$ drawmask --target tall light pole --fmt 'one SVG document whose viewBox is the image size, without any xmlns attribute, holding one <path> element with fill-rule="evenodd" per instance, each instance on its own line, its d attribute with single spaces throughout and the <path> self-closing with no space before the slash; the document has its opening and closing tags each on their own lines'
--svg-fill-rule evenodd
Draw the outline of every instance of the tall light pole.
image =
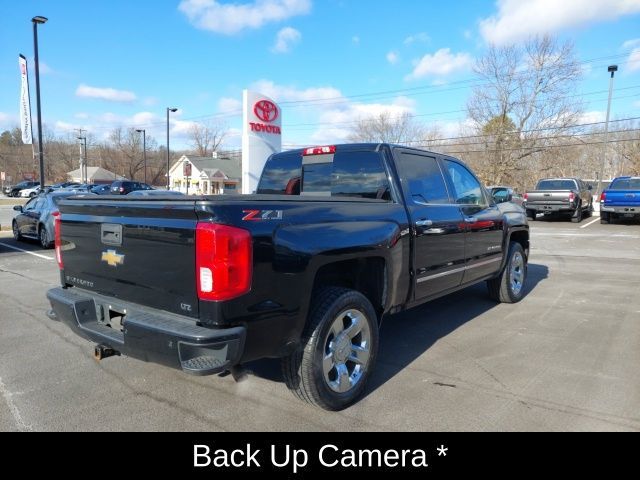
<svg viewBox="0 0 640 480">
<path fill-rule="evenodd" d="M 32 18 L 33 27 L 34 45 L 35 71 L 36 89 L 37 115 L 38 141 L 40 183 L 41 187 L 45 187 L 44 159 L 43 154 L 42 129 L 40 92 L 39 71 L 39 57 L 38 46 L 37 25 L 46 23 L 48 19 L 42 16 L 36 16 Z"/>
<path fill-rule="evenodd" d="M 604 143 L 603 147 L 602 158 L 603 156 L 602 165 L 602 170 L 600 176 L 598 191 L 598 195 L 602 194 L 603 188 L 603 183 L 604 171 L 606 167 L 608 140 L 609 124 L 612 95 L 614 79 L 614 75 L 618 68 L 617 64 L 608 66 L 608 71 L 610 74 L 610 80 L 607 109 L 605 127 Z"/>
<path fill-rule="evenodd" d="M 166 110 L 167 123 L 166 124 L 167 147 L 167 182 L 166 187 L 168 191 L 170 188 L 170 180 L 169 176 L 170 162 L 170 152 L 169 139 L 170 141 L 169 134 L 169 116 L 170 112 L 175 113 L 177 110 L 177 108 L 167 107 Z"/>
<path fill-rule="evenodd" d="M 82 141 L 84 144 L 84 153 L 82 156 L 81 175 L 83 183 L 88 183 L 87 156 L 87 140 L 86 136 L 78 136 L 77 139 L 81 141 L 80 147 L 82 151 Z"/>
<path fill-rule="evenodd" d="M 147 181 L 147 168 L 146 147 L 146 130 L 144 129 L 136 129 L 136 132 L 144 134 L 143 135 L 143 150 L 144 172 L 144 182 L 146 185 Z"/>
</svg>

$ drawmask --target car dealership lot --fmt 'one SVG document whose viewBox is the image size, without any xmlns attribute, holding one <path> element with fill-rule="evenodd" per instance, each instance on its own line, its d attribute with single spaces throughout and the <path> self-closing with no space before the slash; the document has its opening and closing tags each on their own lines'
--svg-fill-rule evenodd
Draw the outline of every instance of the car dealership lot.
<svg viewBox="0 0 640 480">
<path fill-rule="evenodd" d="M 567 220 L 539 220 L 531 223 L 531 253 L 527 296 L 519 305 L 497 305 L 488 299 L 483 285 L 438 300 L 387 320 L 382 329 L 379 363 L 364 399 L 345 411 L 330 413 L 302 404 L 282 384 L 277 360 L 260 361 L 248 366 L 253 372 L 240 384 L 227 377 L 194 377 L 171 369 L 118 356 L 96 363 L 92 357 L 92 345 L 73 334 L 66 326 L 47 320 L 45 290 L 60 281 L 52 250 L 43 251 L 34 243 L 15 243 L 8 232 L 0 233 L 0 430 L 480 430 L 640 430 L 640 298 L 640 225 L 600 225 L 596 216 L 574 225 Z"/>
</svg>

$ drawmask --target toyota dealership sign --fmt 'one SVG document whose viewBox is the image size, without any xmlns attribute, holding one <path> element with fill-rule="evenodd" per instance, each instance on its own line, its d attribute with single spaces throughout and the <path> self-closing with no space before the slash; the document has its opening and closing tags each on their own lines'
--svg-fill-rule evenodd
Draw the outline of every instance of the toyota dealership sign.
<svg viewBox="0 0 640 480">
<path fill-rule="evenodd" d="M 259 93 L 243 90 L 243 125 L 242 148 L 242 193 L 252 193 L 256 189 L 258 181 L 266 160 L 271 154 L 280 152 L 282 148 L 281 133 L 281 125 L 282 113 L 278 105 L 271 99 Z"/>
</svg>

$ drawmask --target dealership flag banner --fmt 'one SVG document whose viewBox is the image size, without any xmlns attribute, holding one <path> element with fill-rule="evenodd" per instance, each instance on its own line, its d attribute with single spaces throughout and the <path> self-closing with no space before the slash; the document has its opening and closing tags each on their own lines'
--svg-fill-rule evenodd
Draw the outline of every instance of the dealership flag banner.
<svg viewBox="0 0 640 480">
<path fill-rule="evenodd" d="M 32 144 L 32 132 L 31 113 L 29 91 L 28 79 L 27 60 L 23 55 L 19 55 L 19 63 L 21 78 L 20 114 L 22 135 L 22 140 L 24 144 Z"/>
<path fill-rule="evenodd" d="M 282 151 L 281 130 L 282 117 L 280 107 L 270 98 L 255 92 L 243 90 L 243 123 L 242 146 L 242 194 L 252 193 L 256 190 L 259 178 L 267 158 L 272 154 Z"/>
</svg>

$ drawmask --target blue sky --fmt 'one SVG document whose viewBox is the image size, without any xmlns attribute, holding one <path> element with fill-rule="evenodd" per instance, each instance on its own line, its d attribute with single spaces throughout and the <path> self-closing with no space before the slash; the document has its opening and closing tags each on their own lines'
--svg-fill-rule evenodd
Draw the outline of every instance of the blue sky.
<svg viewBox="0 0 640 480">
<path fill-rule="evenodd" d="M 19 76 L 17 58 L 20 52 L 33 59 L 32 16 L 41 14 L 50 20 L 39 28 L 43 122 L 58 135 L 66 135 L 74 128 L 86 128 L 100 141 L 116 126 L 144 128 L 163 145 L 165 106 L 180 108 L 172 118 L 172 147 L 185 147 L 190 121 L 218 121 L 230 127 L 227 148 L 238 148 L 242 88 L 253 88 L 283 103 L 283 141 L 285 145 L 342 142 L 350 125 L 359 118 L 384 111 L 397 115 L 409 111 L 422 121 L 437 124 L 445 134 L 456 134 L 465 117 L 463 110 L 473 84 L 472 62 L 493 42 L 500 44 L 518 43 L 530 35 L 548 32 L 575 43 L 578 60 L 585 62 L 585 74 L 578 93 L 586 93 L 585 121 L 601 121 L 605 114 L 608 83 L 607 64 L 619 64 L 612 118 L 640 117 L 640 0 L 515 0 L 451 2 L 360 0 L 188 0 L 128 1 L 122 0 L 60 1 L 27 0 L 5 4 L 0 23 L 0 130 L 18 125 Z M 35 122 L 34 78 L 31 74 L 32 108 Z"/>
</svg>

